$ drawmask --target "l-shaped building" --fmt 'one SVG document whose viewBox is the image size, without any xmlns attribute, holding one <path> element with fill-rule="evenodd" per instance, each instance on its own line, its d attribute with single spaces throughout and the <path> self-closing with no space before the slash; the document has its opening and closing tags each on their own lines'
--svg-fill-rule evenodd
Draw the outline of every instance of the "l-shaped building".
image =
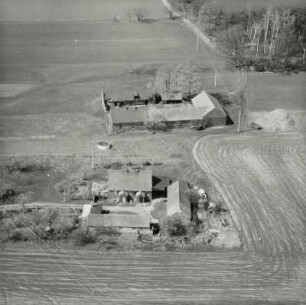
<svg viewBox="0 0 306 305">
<path fill-rule="evenodd" d="M 168 128 L 189 127 L 195 126 L 204 128 L 212 126 L 221 126 L 226 125 L 228 117 L 227 114 L 219 103 L 218 100 L 203 90 L 202 92 L 193 98 L 190 103 L 182 100 L 163 100 L 159 103 L 151 102 L 148 100 L 114 101 L 112 100 L 106 101 L 104 93 L 101 94 L 101 101 L 105 119 L 105 123 L 109 134 L 118 132 L 123 129 L 128 129 L 132 128 L 141 129 L 145 128 L 145 124 L 157 120 L 166 124 Z"/>
</svg>

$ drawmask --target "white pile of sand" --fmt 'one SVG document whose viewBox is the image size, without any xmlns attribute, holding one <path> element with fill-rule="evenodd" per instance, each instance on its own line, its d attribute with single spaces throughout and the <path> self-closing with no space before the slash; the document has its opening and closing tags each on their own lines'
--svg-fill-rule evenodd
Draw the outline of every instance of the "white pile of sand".
<svg viewBox="0 0 306 305">
<path fill-rule="evenodd" d="M 249 124 L 254 122 L 261 126 L 264 130 L 271 131 L 306 131 L 306 111 L 289 111 L 282 109 L 277 109 L 270 112 L 263 111 L 265 112 L 247 112 L 247 120 Z"/>
</svg>

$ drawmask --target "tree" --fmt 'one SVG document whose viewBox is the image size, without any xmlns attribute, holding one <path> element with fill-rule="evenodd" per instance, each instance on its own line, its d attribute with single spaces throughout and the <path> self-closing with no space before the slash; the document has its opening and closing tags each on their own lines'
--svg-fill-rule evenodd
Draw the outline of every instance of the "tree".
<svg viewBox="0 0 306 305">
<path fill-rule="evenodd" d="M 164 10 L 164 11 L 169 17 L 169 19 L 173 19 L 173 13 L 169 8 L 165 7 Z"/>
<path fill-rule="evenodd" d="M 146 129 L 154 131 L 160 130 L 161 131 L 165 131 L 167 130 L 167 126 L 165 122 L 166 120 L 162 115 L 159 110 L 159 109 L 153 106 L 153 105 L 148 107 L 147 117 L 146 117 L 144 125 Z"/>
<path fill-rule="evenodd" d="M 225 33 L 220 38 L 228 51 L 230 56 L 234 59 L 236 65 L 238 66 L 242 64 L 244 59 L 245 53 L 245 48 L 246 42 L 250 40 L 249 39 L 246 35 L 244 28 L 240 25 L 235 25 L 226 30 Z M 251 42 L 251 50 L 253 46 L 253 42 Z"/>
<path fill-rule="evenodd" d="M 136 17 L 138 21 L 139 22 L 143 22 L 145 17 L 148 15 L 147 11 L 143 8 L 139 7 L 135 7 L 137 8 L 134 8 L 134 14 Z"/>
<path fill-rule="evenodd" d="M 306 37 L 303 37 L 301 34 L 299 37 L 299 44 L 303 51 L 302 60 L 303 65 L 305 64 L 306 48 Z"/>
<path fill-rule="evenodd" d="M 182 236 L 186 234 L 187 233 L 187 229 L 186 227 L 183 223 L 181 219 L 177 217 L 173 217 L 168 219 L 167 227 L 168 229 L 168 233 L 172 236 Z"/>
</svg>

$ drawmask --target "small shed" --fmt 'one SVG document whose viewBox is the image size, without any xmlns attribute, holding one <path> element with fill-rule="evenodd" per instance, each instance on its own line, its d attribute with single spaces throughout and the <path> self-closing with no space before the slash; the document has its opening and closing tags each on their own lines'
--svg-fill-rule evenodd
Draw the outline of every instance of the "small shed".
<svg viewBox="0 0 306 305">
<path fill-rule="evenodd" d="M 188 223 L 189 223 L 191 218 L 191 209 L 190 200 L 188 194 L 189 187 L 188 182 L 184 181 L 177 181 L 172 184 L 168 186 L 167 195 L 167 216 L 170 217 L 174 217 L 172 216 L 179 217 L 183 222 Z"/>
</svg>

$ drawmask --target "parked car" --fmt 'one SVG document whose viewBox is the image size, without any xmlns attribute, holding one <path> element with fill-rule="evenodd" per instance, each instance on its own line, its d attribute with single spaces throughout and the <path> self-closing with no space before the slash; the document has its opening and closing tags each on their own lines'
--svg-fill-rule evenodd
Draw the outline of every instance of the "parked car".
<svg viewBox="0 0 306 305">
<path fill-rule="evenodd" d="M 250 124 L 250 127 L 254 130 L 260 130 L 263 128 L 261 126 L 256 123 L 254 123 L 254 122 Z"/>
</svg>

